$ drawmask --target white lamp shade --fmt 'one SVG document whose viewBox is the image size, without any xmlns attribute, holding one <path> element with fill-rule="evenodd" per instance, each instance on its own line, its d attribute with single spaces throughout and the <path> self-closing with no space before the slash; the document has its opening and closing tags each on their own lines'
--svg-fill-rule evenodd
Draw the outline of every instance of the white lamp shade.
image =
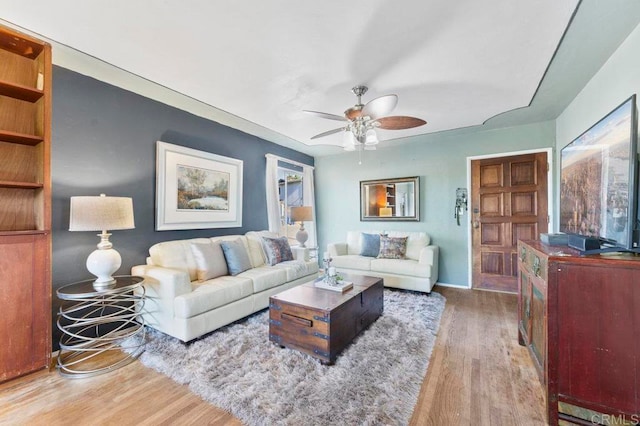
<svg viewBox="0 0 640 426">
<path fill-rule="evenodd" d="M 108 197 L 103 194 L 100 196 L 77 196 L 71 197 L 70 212 L 70 220 L 69 231 L 92 231 L 113 230 L 134 229 L 134 219 L 132 198 L 126 197 Z"/>
<path fill-rule="evenodd" d="M 377 135 L 374 129 L 370 129 L 366 131 L 365 141 L 365 145 L 369 146 L 378 144 L 379 140 L 378 141 Z"/>
<path fill-rule="evenodd" d="M 346 130 L 343 139 L 343 147 L 345 151 L 354 151 L 355 149 L 355 137 L 352 132 L 351 130 Z"/>
</svg>

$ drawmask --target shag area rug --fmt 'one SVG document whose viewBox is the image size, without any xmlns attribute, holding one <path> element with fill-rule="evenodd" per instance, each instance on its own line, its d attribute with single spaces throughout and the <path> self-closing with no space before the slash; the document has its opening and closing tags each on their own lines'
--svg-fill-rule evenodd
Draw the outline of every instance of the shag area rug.
<svg viewBox="0 0 640 426">
<path fill-rule="evenodd" d="M 316 359 L 294 350 L 281 348 L 268 340 L 268 312 L 264 311 L 239 322 L 220 329 L 190 344 L 183 344 L 178 340 L 155 331 L 148 332 L 146 351 L 139 357 L 143 364 L 168 376 L 216 406 L 229 411 L 246 425 L 406 425 L 410 420 L 429 362 L 446 299 L 438 293 L 425 294 L 384 289 L 384 314 L 365 331 L 340 355 L 333 366 L 324 366 Z"/>
</svg>

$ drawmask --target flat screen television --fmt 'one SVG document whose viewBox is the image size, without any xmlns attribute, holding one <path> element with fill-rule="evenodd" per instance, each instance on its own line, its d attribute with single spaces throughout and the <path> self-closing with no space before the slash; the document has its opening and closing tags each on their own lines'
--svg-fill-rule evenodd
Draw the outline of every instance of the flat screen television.
<svg viewBox="0 0 640 426">
<path fill-rule="evenodd" d="M 561 150 L 560 215 L 560 231 L 569 234 L 597 238 L 602 251 L 623 250 L 638 251 L 638 188 L 637 125 L 636 95 L 633 95 Z"/>
</svg>

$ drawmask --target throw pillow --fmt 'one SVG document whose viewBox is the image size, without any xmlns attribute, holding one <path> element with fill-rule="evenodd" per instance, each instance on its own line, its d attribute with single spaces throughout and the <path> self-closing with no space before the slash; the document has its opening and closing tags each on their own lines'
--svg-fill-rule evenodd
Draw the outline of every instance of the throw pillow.
<svg viewBox="0 0 640 426">
<path fill-rule="evenodd" d="M 378 258 L 393 259 L 404 259 L 406 251 L 407 243 L 407 237 L 396 237 L 380 236 L 380 250 Z"/>
<path fill-rule="evenodd" d="M 361 248 L 360 255 L 370 257 L 378 257 L 380 250 L 380 234 L 373 234 L 361 233 L 361 239 L 360 244 Z"/>
<path fill-rule="evenodd" d="M 240 239 L 229 241 L 221 241 L 220 243 L 226 262 L 229 273 L 233 276 L 237 275 L 251 268 L 251 263 L 248 254 L 244 245 Z"/>
<path fill-rule="evenodd" d="M 196 273 L 198 281 L 201 282 L 228 274 L 227 264 L 219 241 L 207 243 L 191 243 L 191 248 L 196 264 Z"/>
<path fill-rule="evenodd" d="M 287 239 L 286 237 L 274 238 L 262 237 L 264 251 L 267 259 L 267 263 L 272 266 L 281 262 L 293 260 L 293 255 Z"/>
</svg>

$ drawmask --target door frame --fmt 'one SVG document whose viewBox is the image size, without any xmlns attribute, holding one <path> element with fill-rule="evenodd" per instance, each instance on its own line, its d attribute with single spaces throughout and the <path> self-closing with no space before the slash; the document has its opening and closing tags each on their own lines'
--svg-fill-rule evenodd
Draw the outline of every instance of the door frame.
<svg viewBox="0 0 640 426">
<path fill-rule="evenodd" d="M 467 188 L 469 188 L 468 201 L 473 199 L 471 180 L 471 162 L 477 160 L 506 157 L 527 154 L 546 152 L 547 156 L 547 161 L 549 165 L 547 175 L 547 182 L 548 214 L 549 218 L 548 225 L 548 233 L 554 233 L 554 213 L 555 201 L 553 194 L 554 183 L 553 178 L 554 165 L 553 148 L 541 148 L 535 149 L 507 152 L 474 156 L 467 156 Z M 468 219 L 467 235 L 468 277 L 467 288 L 472 289 L 473 269 L 473 254 L 471 221 Z M 471 212 L 467 216 L 471 218 Z"/>
</svg>

